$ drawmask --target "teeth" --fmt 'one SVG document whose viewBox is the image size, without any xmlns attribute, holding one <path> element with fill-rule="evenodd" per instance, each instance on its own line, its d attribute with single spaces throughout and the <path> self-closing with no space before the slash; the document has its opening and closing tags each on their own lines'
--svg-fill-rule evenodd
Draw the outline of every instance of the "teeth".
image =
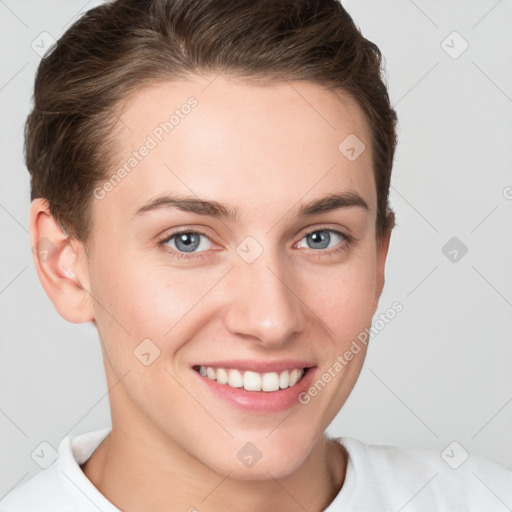
<svg viewBox="0 0 512 512">
<path fill-rule="evenodd" d="M 244 380 L 242 374 L 237 370 L 229 370 L 228 373 L 228 380 L 227 384 L 232 387 L 239 388 L 239 387 L 243 387 Z"/>
<path fill-rule="evenodd" d="M 226 370 L 222 368 L 219 368 L 216 373 L 217 381 L 218 383 L 223 384 L 227 384 L 228 382 L 228 374 Z"/>
<path fill-rule="evenodd" d="M 291 371 L 289 378 L 289 385 L 290 387 L 296 384 L 296 383 L 299 379 L 301 375 L 301 370 L 297 369 L 295 369 Z"/>
<path fill-rule="evenodd" d="M 257 391 L 270 392 L 288 388 L 296 384 L 304 374 L 304 369 L 300 368 L 279 372 L 270 372 L 261 374 L 256 372 L 250 371 L 241 372 L 236 369 L 217 368 L 200 366 L 198 371 L 202 376 L 216 381 L 220 384 L 226 384 L 231 387 L 238 388 L 243 388 L 249 391 Z"/>
<path fill-rule="evenodd" d="M 261 391 L 261 375 L 255 372 L 249 371 L 244 371 L 244 389 L 251 391 Z"/>
<path fill-rule="evenodd" d="M 287 388 L 289 385 L 289 371 L 287 370 L 285 371 L 283 371 L 279 377 L 279 387 L 282 389 Z"/>
<path fill-rule="evenodd" d="M 262 390 L 267 392 L 274 391 L 280 389 L 279 382 L 279 375 L 275 371 L 270 373 L 266 373 L 262 375 L 261 380 L 261 386 Z"/>
</svg>

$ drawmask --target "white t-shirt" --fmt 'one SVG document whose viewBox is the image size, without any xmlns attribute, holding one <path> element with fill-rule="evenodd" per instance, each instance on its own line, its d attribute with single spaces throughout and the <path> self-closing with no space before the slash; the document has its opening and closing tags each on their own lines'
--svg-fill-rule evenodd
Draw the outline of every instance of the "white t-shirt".
<svg viewBox="0 0 512 512">
<path fill-rule="evenodd" d="M 465 459 L 466 454 L 460 446 L 455 444 L 441 455 L 436 449 L 412 449 L 366 444 L 352 438 L 337 439 L 346 449 L 349 455 L 345 480 L 342 489 L 325 512 L 420 512 L 460 512 L 464 511 L 485 512 L 504 512 L 512 509 L 512 470 L 482 457 L 471 455 Z M 65 437 L 59 445 L 57 458 L 53 464 L 13 490 L 0 503 L 0 512 L 120 512 L 118 508 L 106 499 L 87 478 L 80 467 L 92 454 L 109 432 L 110 427 L 71 438 Z"/>
</svg>

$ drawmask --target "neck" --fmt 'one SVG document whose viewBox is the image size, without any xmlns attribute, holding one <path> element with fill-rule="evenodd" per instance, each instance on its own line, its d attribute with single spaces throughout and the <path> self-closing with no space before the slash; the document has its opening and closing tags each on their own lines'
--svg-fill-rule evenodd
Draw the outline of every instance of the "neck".
<svg viewBox="0 0 512 512">
<path fill-rule="evenodd" d="M 339 443 L 327 440 L 324 436 L 317 442 L 302 465 L 291 474 L 282 479 L 269 478 L 265 480 L 237 480 L 213 471 L 168 440 L 163 447 L 145 432 L 137 432 L 120 428 L 113 422 L 112 431 L 82 467 L 86 476 L 107 499 L 122 510 L 133 512 L 151 510 L 155 512 L 168 511 L 170 506 L 175 510 L 209 512 L 224 510 L 243 510 L 249 512 L 265 510 L 295 511 L 301 509 L 312 511 L 324 510 L 341 489 L 345 476 L 347 454 Z"/>
</svg>

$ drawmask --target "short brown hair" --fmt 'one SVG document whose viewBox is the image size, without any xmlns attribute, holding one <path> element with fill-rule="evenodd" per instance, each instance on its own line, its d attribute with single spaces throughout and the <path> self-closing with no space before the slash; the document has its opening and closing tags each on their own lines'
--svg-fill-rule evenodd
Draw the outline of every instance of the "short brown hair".
<svg viewBox="0 0 512 512">
<path fill-rule="evenodd" d="M 337 0 L 117 0 L 89 10 L 70 27 L 40 63 L 35 80 L 34 105 L 25 125 L 25 159 L 31 178 L 31 198 L 46 198 L 50 212 L 72 237 L 87 243 L 91 227 L 91 209 L 94 187 L 109 176 L 116 147 L 112 128 L 117 120 L 116 109 L 129 95 L 142 87 L 158 82 L 185 79 L 203 72 L 225 72 L 239 77 L 267 82 L 289 80 L 307 81 L 347 94 L 362 108 L 371 130 L 372 154 L 377 194 L 377 237 L 394 226 L 394 215 L 388 200 L 392 167 L 396 144 L 396 113 L 392 108 L 382 74 L 381 52 L 375 44 L 364 38 L 350 16 Z"/>
</svg>

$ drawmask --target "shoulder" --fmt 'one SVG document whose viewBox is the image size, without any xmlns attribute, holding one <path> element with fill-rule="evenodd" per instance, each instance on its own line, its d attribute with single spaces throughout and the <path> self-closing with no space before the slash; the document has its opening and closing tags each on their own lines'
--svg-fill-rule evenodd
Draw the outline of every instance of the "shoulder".
<svg viewBox="0 0 512 512">
<path fill-rule="evenodd" d="M 366 444 L 353 438 L 342 438 L 338 440 L 346 449 L 349 455 L 349 465 L 347 469 L 347 482 L 354 493 L 372 494 L 371 499 L 381 503 L 386 503 L 389 509 L 399 510 L 407 505 L 407 510 L 412 511 L 434 510 L 495 511 L 508 510 L 512 503 L 512 471 L 507 468 L 484 457 L 468 453 L 459 443 L 453 442 L 443 450 L 424 448 L 404 448 L 386 445 Z"/>
<path fill-rule="evenodd" d="M 53 463 L 49 468 L 41 471 L 27 481 L 20 485 L 10 492 L 0 502 L 0 512 L 9 512 L 14 511 L 21 512 L 39 510 L 43 511 L 50 510 L 55 506 L 57 500 L 62 500 L 62 484 L 58 468 L 58 464 Z"/>
<path fill-rule="evenodd" d="M 0 502 L 0 512 L 53 512 L 66 511 L 66 512 L 91 510 L 91 504 L 104 511 L 117 511 L 93 485 L 81 470 L 80 465 L 87 460 L 111 429 L 102 429 L 97 431 L 87 433 L 73 438 L 65 437 L 59 444 L 57 458 L 52 465 L 37 474 L 7 494 Z"/>
</svg>

